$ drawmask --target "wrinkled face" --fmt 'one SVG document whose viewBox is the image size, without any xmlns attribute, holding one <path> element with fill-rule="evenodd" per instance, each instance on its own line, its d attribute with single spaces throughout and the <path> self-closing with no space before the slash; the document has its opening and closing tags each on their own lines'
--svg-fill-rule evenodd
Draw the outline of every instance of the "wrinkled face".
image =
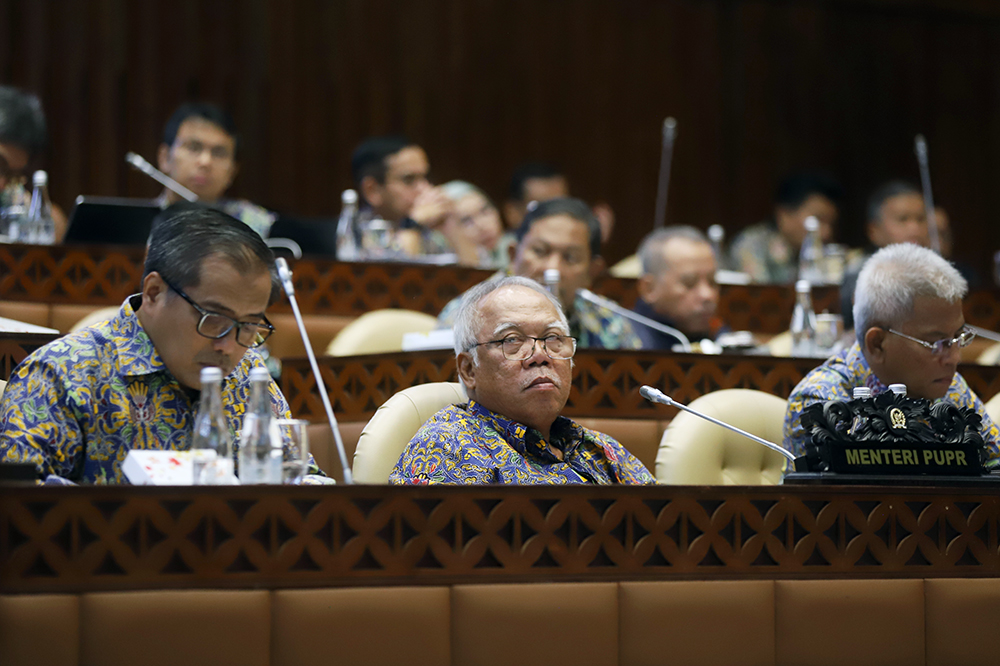
<svg viewBox="0 0 1000 666">
<path fill-rule="evenodd" d="M 884 384 L 899 383 L 906 384 L 908 395 L 933 400 L 944 396 L 953 380 L 961 355 L 959 345 L 954 345 L 939 356 L 916 342 L 893 334 L 886 333 L 881 343 L 881 359 L 875 362 L 867 352 L 872 369 Z M 918 339 L 931 343 L 943 339 L 951 339 L 958 335 L 965 323 L 961 302 L 949 303 L 943 299 L 928 297 L 917 297 L 914 302 L 913 314 L 908 320 L 894 329 Z"/>
<path fill-rule="evenodd" d="M 552 423 L 566 405 L 571 387 L 572 359 L 558 360 L 549 358 L 537 342 L 532 356 L 522 362 L 505 359 L 500 344 L 486 344 L 459 356 L 459 370 L 470 397 L 494 412 L 547 434 Z M 498 340 L 512 333 L 541 338 L 550 335 L 566 335 L 557 310 L 545 296 L 530 288 L 513 286 L 499 289 L 486 296 L 479 304 L 482 323 L 477 336 L 478 343 Z M 471 362 L 471 356 L 478 353 L 478 366 Z"/>
<path fill-rule="evenodd" d="M 929 239 L 924 201 L 919 193 L 907 193 L 888 198 L 882 205 L 880 219 L 869 224 L 868 230 L 870 239 L 875 246 L 880 247 L 898 243 L 911 243 L 929 247 Z"/>
<path fill-rule="evenodd" d="M 455 202 L 454 209 L 461 222 L 463 230 L 477 246 L 490 250 L 494 249 L 503 231 L 499 213 L 486 197 L 477 192 L 472 192 Z"/>
<path fill-rule="evenodd" d="M 171 146 L 161 145 L 159 156 L 159 169 L 198 195 L 200 200 L 211 202 L 218 200 L 230 186 L 237 172 L 234 138 L 217 125 L 203 118 L 191 117 L 181 123 L 174 142 Z"/>
<path fill-rule="evenodd" d="M 569 184 L 564 176 L 558 175 L 548 178 L 530 178 L 524 182 L 524 197 L 522 201 L 508 201 L 505 210 L 507 227 L 512 230 L 516 230 L 520 225 L 526 212 L 527 206 L 532 201 L 542 202 L 550 200 L 569 196 Z"/>
<path fill-rule="evenodd" d="M 685 238 L 672 238 L 661 246 L 668 269 L 658 275 L 644 276 L 641 295 L 646 302 L 653 306 L 654 310 L 675 323 L 677 327 L 687 334 L 709 333 L 719 298 L 719 288 L 715 281 L 716 261 L 711 245 Z"/>
<path fill-rule="evenodd" d="M 417 197 L 431 187 L 428 179 L 429 163 L 426 154 L 423 149 L 417 146 L 410 146 L 386 158 L 386 176 L 384 184 L 380 184 L 373 178 L 366 178 L 364 186 L 365 199 L 369 202 L 376 213 L 385 220 L 395 223 L 410 215 Z"/>
<path fill-rule="evenodd" d="M 29 154 L 22 148 L 16 145 L 8 143 L 0 143 L 0 190 L 6 188 L 9 183 L 15 180 L 25 178 L 29 160 Z"/>
<path fill-rule="evenodd" d="M 235 328 L 222 338 L 215 340 L 204 337 L 196 331 L 201 317 L 194 307 L 166 285 L 155 271 L 144 279 L 140 320 L 169 371 L 182 385 L 192 388 L 200 388 L 200 372 L 203 367 L 212 366 L 221 368 L 225 376 L 230 374 L 241 360 L 247 348 L 237 344 Z M 262 323 L 272 287 L 267 269 L 261 268 L 252 274 L 241 274 L 224 258 L 214 254 L 203 261 L 198 286 L 179 287 L 202 309 L 225 315 L 241 322 Z"/>
<path fill-rule="evenodd" d="M 545 270 L 552 268 L 558 269 L 560 273 L 560 301 L 564 309 L 571 309 L 577 289 L 590 287 L 592 279 L 591 270 L 592 260 L 589 241 L 589 230 L 587 224 L 568 215 L 560 214 L 535 221 L 517 248 L 512 265 L 514 274 L 531 278 L 542 284 Z"/>
<path fill-rule="evenodd" d="M 795 247 L 800 247 L 806 235 L 805 224 L 806 217 L 814 216 L 820 221 L 820 235 L 823 242 L 831 242 L 833 235 L 833 229 L 838 217 L 838 210 L 831 200 L 820 194 L 812 194 L 797 208 L 792 209 L 779 206 L 776 210 L 776 220 L 780 233 Z"/>
</svg>

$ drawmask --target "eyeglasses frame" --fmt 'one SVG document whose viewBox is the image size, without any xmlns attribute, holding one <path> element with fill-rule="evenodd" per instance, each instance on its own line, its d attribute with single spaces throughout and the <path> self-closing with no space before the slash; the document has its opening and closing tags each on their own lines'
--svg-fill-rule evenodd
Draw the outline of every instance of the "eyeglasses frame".
<svg viewBox="0 0 1000 666">
<path fill-rule="evenodd" d="M 201 316 L 196 327 L 198 334 L 208 339 L 222 339 L 235 328 L 239 328 L 245 325 L 250 325 L 246 322 L 241 322 L 226 315 L 208 310 L 199 305 L 182 290 L 172 284 L 161 276 L 165 284 L 196 310 Z M 273 325 L 263 314 L 263 324 L 253 324 L 258 327 L 257 338 L 253 345 L 244 345 L 239 340 L 239 330 L 234 338 L 236 343 L 245 348 L 260 348 L 275 330 Z M 233 324 L 218 336 L 207 335 L 200 330 L 204 320 L 209 316 L 215 316 L 230 320 Z M 260 332 L 261 327 L 265 330 L 266 334 Z"/>
</svg>

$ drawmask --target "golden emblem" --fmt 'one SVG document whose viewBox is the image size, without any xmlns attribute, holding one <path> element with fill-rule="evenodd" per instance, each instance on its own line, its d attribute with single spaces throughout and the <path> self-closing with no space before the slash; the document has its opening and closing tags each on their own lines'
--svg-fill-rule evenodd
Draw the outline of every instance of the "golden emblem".
<svg viewBox="0 0 1000 666">
<path fill-rule="evenodd" d="M 893 407 L 889 412 L 890 422 L 891 426 L 896 429 L 906 428 L 906 418 L 902 410 L 897 407 Z"/>
</svg>

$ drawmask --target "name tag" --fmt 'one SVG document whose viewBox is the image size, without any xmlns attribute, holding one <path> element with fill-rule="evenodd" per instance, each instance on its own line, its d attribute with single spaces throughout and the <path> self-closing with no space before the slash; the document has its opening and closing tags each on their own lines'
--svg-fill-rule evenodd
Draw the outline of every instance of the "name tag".
<svg viewBox="0 0 1000 666">
<path fill-rule="evenodd" d="M 912 475 L 916 474 L 977 476 L 982 473 L 978 452 L 974 446 L 959 446 L 955 448 L 929 448 L 902 446 L 895 444 L 876 445 L 861 443 L 842 443 L 830 447 L 830 459 L 832 471 L 839 473 L 856 474 L 869 474 Z"/>
</svg>

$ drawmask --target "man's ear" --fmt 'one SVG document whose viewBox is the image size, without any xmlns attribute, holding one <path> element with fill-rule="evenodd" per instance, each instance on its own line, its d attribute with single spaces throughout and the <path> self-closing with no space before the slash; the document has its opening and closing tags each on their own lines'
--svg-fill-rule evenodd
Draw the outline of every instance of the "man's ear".
<svg viewBox="0 0 1000 666">
<path fill-rule="evenodd" d="M 378 208 L 383 204 L 382 189 L 380 185 L 374 176 L 369 175 L 362 178 L 359 188 L 362 196 L 365 201 L 374 208 Z"/>
<path fill-rule="evenodd" d="M 636 283 L 638 296 L 647 303 L 651 304 L 656 301 L 656 280 L 651 274 L 644 274 L 638 278 Z"/>
<path fill-rule="evenodd" d="M 866 226 L 867 236 L 870 242 L 877 247 L 882 247 L 881 240 L 882 242 L 882 231 L 880 226 L 878 223 L 869 221 Z"/>
<path fill-rule="evenodd" d="M 142 286 L 142 306 L 147 312 L 162 306 L 165 301 L 168 294 L 169 288 L 158 272 L 152 271 L 143 279 Z"/>
<path fill-rule="evenodd" d="M 171 170 L 170 164 L 171 160 L 170 151 L 170 146 L 162 142 L 159 146 L 157 154 L 158 167 L 160 171 L 169 174 Z"/>
<path fill-rule="evenodd" d="M 234 160 L 231 166 L 227 182 L 222 194 L 224 195 L 225 191 L 231 186 L 239 172 L 240 168 L 240 163 Z"/>
<path fill-rule="evenodd" d="M 467 392 L 470 397 L 474 397 L 476 382 L 476 375 L 477 367 L 472 356 L 473 352 L 462 352 L 456 357 L 457 368 L 459 377 Z"/>
<path fill-rule="evenodd" d="M 594 281 L 606 271 L 606 261 L 601 255 L 592 257 L 591 262 L 590 261 L 589 276 L 592 283 Z"/>
<path fill-rule="evenodd" d="M 886 330 L 878 327 L 870 327 L 866 332 L 864 336 L 864 352 L 865 358 L 870 362 L 881 363 L 885 357 L 885 349 L 884 347 L 887 335 Z"/>
</svg>

